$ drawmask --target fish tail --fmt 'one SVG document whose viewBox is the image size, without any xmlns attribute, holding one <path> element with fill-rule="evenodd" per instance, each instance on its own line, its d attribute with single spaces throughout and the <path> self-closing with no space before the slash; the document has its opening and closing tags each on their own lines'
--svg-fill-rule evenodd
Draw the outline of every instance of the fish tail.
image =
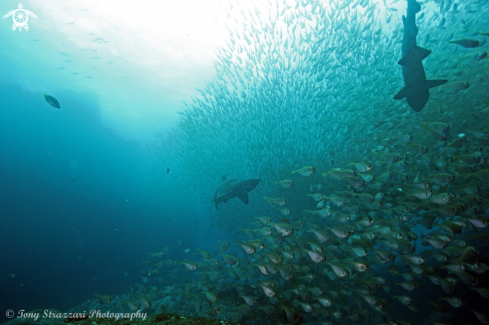
<svg viewBox="0 0 489 325">
<path fill-rule="evenodd" d="M 423 124 L 421 124 L 421 128 L 422 127 L 427 130 L 431 132 L 434 132 L 434 130 L 428 127 Z"/>
</svg>

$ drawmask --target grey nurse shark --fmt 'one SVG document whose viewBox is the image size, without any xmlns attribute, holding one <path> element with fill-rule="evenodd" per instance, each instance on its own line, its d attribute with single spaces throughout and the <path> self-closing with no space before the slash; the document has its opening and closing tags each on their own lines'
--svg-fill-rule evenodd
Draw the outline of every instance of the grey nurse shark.
<svg viewBox="0 0 489 325">
<path fill-rule="evenodd" d="M 256 187 L 260 181 L 260 179 L 253 179 L 237 178 L 227 179 L 225 175 L 222 178 L 223 182 L 215 191 L 213 200 L 217 209 L 219 203 L 222 202 L 227 203 L 228 200 L 236 197 L 243 201 L 247 205 L 249 202 L 248 193 Z"/>
<path fill-rule="evenodd" d="M 426 104 L 429 98 L 429 89 L 438 86 L 447 82 L 449 80 L 427 80 L 422 62 L 432 51 L 417 46 L 416 41 L 418 30 L 416 25 L 415 16 L 421 9 L 420 4 L 415 0 L 407 0 L 408 4 L 407 9 L 407 17 L 403 16 L 404 31 L 402 45 L 402 58 L 398 63 L 402 65 L 403 77 L 405 85 L 393 99 L 399 99 L 406 98 L 409 106 L 415 111 L 418 112 L 422 110 Z"/>
</svg>

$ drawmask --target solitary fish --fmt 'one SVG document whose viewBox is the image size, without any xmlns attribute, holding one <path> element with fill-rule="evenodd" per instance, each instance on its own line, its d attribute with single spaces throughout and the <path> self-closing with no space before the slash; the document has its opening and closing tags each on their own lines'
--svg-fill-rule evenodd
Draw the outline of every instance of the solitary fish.
<svg viewBox="0 0 489 325">
<path fill-rule="evenodd" d="M 144 296 L 146 295 L 141 295 L 138 294 L 134 295 L 138 298 L 140 305 L 140 307 L 144 309 L 148 309 L 152 307 L 152 304 L 148 297 Z"/>
<path fill-rule="evenodd" d="M 108 295 L 100 295 L 96 293 L 95 292 L 95 296 L 99 298 L 100 304 L 110 304 L 112 302 L 112 298 Z"/>
<path fill-rule="evenodd" d="M 45 99 L 51 106 L 59 109 L 60 108 L 60 104 L 59 103 L 54 97 L 47 95 L 44 93 L 43 95 Z"/>
<path fill-rule="evenodd" d="M 443 86 L 441 88 L 447 89 L 455 92 L 467 89 L 471 86 L 470 85 L 468 82 L 452 82 L 454 83 L 450 83 Z"/>
<path fill-rule="evenodd" d="M 314 167 L 310 166 L 305 166 L 300 169 L 292 171 L 292 173 L 299 173 L 304 176 L 308 176 L 314 173 L 317 170 Z"/>
<path fill-rule="evenodd" d="M 488 53 L 487 52 L 483 52 L 479 54 L 475 57 L 476 62 L 477 61 L 479 61 L 487 57 L 488 55 Z"/>
<path fill-rule="evenodd" d="M 475 40 L 467 39 L 461 39 L 463 40 L 451 41 L 449 42 L 452 43 L 457 44 L 466 48 L 474 48 L 479 46 L 479 41 Z"/>
<path fill-rule="evenodd" d="M 294 186 L 294 182 L 290 180 L 284 180 L 282 181 L 278 181 L 274 183 L 277 184 L 278 184 L 285 188 L 289 188 L 293 186 Z"/>
<path fill-rule="evenodd" d="M 139 310 L 140 306 L 139 302 L 124 300 L 123 298 L 122 301 L 126 303 L 128 308 L 132 311 L 136 311 Z"/>
</svg>

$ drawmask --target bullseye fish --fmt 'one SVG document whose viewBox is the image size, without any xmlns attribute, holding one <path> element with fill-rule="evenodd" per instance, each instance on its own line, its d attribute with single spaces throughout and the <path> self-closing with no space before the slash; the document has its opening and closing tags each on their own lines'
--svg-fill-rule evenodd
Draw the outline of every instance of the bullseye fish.
<svg viewBox="0 0 489 325">
<path fill-rule="evenodd" d="M 110 304 L 112 302 L 112 298 L 108 295 L 100 295 L 96 293 L 95 292 L 95 296 L 99 298 L 100 304 Z"/>
<path fill-rule="evenodd" d="M 299 173 L 304 176 L 308 176 L 314 173 L 317 170 L 314 167 L 310 166 L 306 166 L 296 170 L 292 171 L 292 173 Z"/>
</svg>

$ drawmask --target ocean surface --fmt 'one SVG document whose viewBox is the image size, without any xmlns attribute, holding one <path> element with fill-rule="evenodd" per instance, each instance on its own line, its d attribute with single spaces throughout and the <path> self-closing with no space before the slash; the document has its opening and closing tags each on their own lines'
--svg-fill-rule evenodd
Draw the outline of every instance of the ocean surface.
<svg viewBox="0 0 489 325">
<path fill-rule="evenodd" d="M 149 1 L 128 5 L 113 2 L 3 1 L 0 5 L 0 169 L 0 324 L 17 317 L 20 311 L 54 309 L 63 312 L 87 312 L 94 310 L 117 312 L 173 313 L 230 320 L 246 324 L 488 324 L 489 274 L 489 72 L 489 0 L 392 1 L 362 0 L 344 1 L 276 0 L 215 1 L 172 3 Z"/>
</svg>

